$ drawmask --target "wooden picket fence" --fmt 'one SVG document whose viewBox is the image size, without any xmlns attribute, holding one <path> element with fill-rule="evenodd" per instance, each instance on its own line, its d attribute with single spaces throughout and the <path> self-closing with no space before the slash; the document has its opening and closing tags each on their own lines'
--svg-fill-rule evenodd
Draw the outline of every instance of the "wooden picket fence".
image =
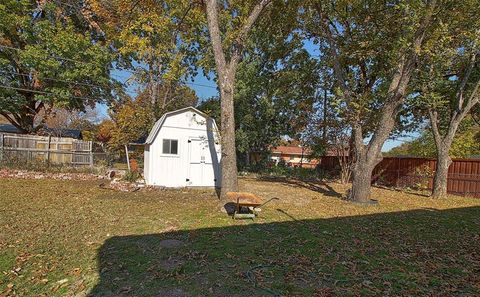
<svg viewBox="0 0 480 297">
<path fill-rule="evenodd" d="M 49 164 L 62 164 L 74 166 L 93 166 L 94 159 L 93 144 L 91 141 L 82 141 L 71 138 L 67 138 L 46 136 L 29 135 L 7 134 L 0 134 L 0 162 L 45 162 Z"/>
<path fill-rule="evenodd" d="M 385 157 L 374 169 L 372 177 L 372 184 L 381 185 L 398 188 L 406 188 L 432 190 L 433 186 L 433 180 L 436 163 L 436 159 L 428 158 L 398 157 Z M 480 159 L 453 159 L 448 171 L 447 188 L 448 193 L 465 196 L 480 197 Z M 337 171 L 339 168 L 338 158 L 334 156 L 321 157 L 318 168 L 328 171 Z"/>
</svg>

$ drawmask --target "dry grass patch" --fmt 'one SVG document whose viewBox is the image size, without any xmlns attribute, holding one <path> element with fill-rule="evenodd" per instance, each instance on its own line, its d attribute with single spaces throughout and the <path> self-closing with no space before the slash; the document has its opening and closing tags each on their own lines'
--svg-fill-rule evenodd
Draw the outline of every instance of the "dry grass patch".
<svg viewBox="0 0 480 297">
<path fill-rule="evenodd" d="M 166 292 L 182 292 L 191 296 L 273 296 L 277 294 L 288 296 L 371 295 L 480 295 L 480 257 L 479 252 L 480 200 L 453 196 L 443 200 L 375 188 L 372 195 L 380 202 L 378 206 L 358 206 L 340 199 L 345 193 L 347 186 L 333 183 L 309 183 L 292 180 L 275 181 L 250 179 L 241 179 L 241 190 L 255 193 L 266 199 L 274 197 L 280 198 L 263 207 L 260 217 L 254 221 L 234 221 L 221 212 L 213 190 L 142 190 L 131 194 L 99 188 L 100 181 L 68 181 L 0 179 L 0 291 L 0 295 L 37 296 L 159 296 Z M 186 244 L 173 249 L 162 247 L 160 241 L 174 238 Z"/>
</svg>

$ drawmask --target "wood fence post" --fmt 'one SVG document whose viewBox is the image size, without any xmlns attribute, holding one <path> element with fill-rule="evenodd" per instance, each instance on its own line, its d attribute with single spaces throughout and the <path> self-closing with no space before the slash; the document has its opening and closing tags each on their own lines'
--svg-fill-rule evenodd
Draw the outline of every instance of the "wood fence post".
<svg viewBox="0 0 480 297">
<path fill-rule="evenodd" d="M 94 163 L 93 156 L 93 142 L 91 141 L 89 141 L 89 161 L 90 167 L 93 167 Z"/>
<path fill-rule="evenodd" d="M 50 151 L 51 139 L 51 135 L 48 136 L 47 152 L 47 164 L 49 167 L 50 163 Z"/>
<path fill-rule="evenodd" d="M 4 134 L 0 134 L 0 161 L 3 161 L 4 149 Z"/>
</svg>

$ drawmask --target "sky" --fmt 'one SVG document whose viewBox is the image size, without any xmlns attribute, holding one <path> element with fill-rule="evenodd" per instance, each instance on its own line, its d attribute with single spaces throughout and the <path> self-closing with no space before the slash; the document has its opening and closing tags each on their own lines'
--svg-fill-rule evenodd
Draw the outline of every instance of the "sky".
<svg viewBox="0 0 480 297">
<path fill-rule="evenodd" d="M 217 86 L 213 78 L 204 76 L 203 72 L 200 71 L 193 79 L 188 81 L 187 83 L 195 92 L 198 97 L 201 101 L 205 100 L 211 97 L 218 96 Z M 387 140 L 382 148 L 382 152 L 388 151 L 392 148 L 401 145 L 403 142 L 411 140 L 416 136 L 414 135 L 408 135 L 399 139 Z M 130 78 L 131 74 L 130 72 L 119 70 L 112 71 L 112 77 L 121 82 L 124 83 Z M 318 46 L 314 44 L 311 40 L 304 40 L 304 47 L 312 56 L 317 57 L 319 54 Z M 99 105 L 97 107 L 101 115 L 108 118 L 108 111 L 106 105 Z M 127 93 L 133 97 L 135 97 L 137 90 L 134 84 L 127 89 Z"/>
</svg>

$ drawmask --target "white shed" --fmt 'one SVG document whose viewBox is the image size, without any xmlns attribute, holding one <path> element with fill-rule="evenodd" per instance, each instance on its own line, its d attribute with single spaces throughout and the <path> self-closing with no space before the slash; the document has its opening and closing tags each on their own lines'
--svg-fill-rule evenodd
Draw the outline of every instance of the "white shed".
<svg viewBox="0 0 480 297">
<path fill-rule="evenodd" d="M 202 112 L 193 107 L 188 107 L 182 109 L 166 113 L 154 125 L 145 143 L 144 160 L 144 175 L 147 185 L 170 187 L 221 187 L 220 167 L 221 149 L 218 129 L 214 120 Z"/>
</svg>

